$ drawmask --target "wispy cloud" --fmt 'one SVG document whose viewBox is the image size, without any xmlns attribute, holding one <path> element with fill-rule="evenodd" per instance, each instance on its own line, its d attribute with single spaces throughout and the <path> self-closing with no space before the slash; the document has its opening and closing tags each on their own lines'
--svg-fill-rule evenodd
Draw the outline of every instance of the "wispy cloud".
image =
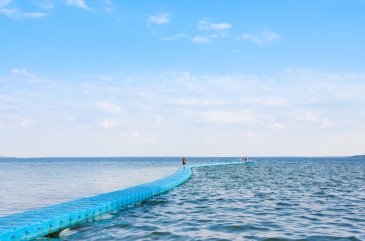
<svg viewBox="0 0 365 241">
<path fill-rule="evenodd" d="M 323 128 L 331 128 L 335 126 L 335 124 L 331 121 L 324 117 L 319 114 L 315 113 L 312 111 L 304 111 L 294 114 L 296 120 L 306 123 L 313 124 L 317 125 Z"/>
<path fill-rule="evenodd" d="M 23 11 L 16 6 L 12 0 L 0 0 L 0 14 L 1 14 L 10 18 L 17 19 L 31 19 L 45 17 L 47 14 L 43 12 L 31 12 Z"/>
<path fill-rule="evenodd" d="M 188 38 L 188 35 L 180 33 L 181 34 L 176 34 L 171 36 L 162 38 L 164 40 L 168 41 L 172 41 L 182 39 Z"/>
<path fill-rule="evenodd" d="M 132 130 L 134 131 L 123 132 L 121 135 L 123 139 L 129 142 L 145 142 L 152 143 L 157 142 L 158 135 L 156 134 L 143 134 L 138 131 Z"/>
<path fill-rule="evenodd" d="M 35 2 L 37 5 L 44 9 L 52 9 L 55 5 L 55 3 L 53 1 L 49 0 L 39 0 Z"/>
<path fill-rule="evenodd" d="M 158 24 L 156 25 L 168 24 L 170 22 L 171 18 L 171 14 L 167 12 L 163 12 L 165 13 L 161 13 L 154 15 L 149 16 L 148 20 L 148 24 Z"/>
<path fill-rule="evenodd" d="M 254 104 L 268 106 L 283 106 L 288 105 L 289 102 L 288 99 L 281 97 L 255 97 L 251 98 L 244 98 L 239 101 L 240 103 L 245 104 Z"/>
<path fill-rule="evenodd" d="M 271 120 L 273 121 L 269 122 L 269 125 L 272 130 L 281 130 L 285 128 L 284 124 L 279 122 L 275 120 Z"/>
<path fill-rule="evenodd" d="M 35 75 L 29 72 L 27 69 L 23 68 L 14 68 L 10 70 L 11 74 L 16 75 L 27 77 L 34 77 Z"/>
<path fill-rule="evenodd" d="M 263 45 L 272 42 L 280 40 L 282 37 L 278 34 L 274 32 L 268 31 L 262 31 L 264 32 L 253 34 L 255 33 L 245 33 L 240 37 L 245 40 L 253 43 L 259 45 Z"/>
<path fill-rule="evenodd" d="M 53 86 L 55 83 L 43 78 L 42 76 L 37 75 L 37 74 L 27 70 L 26 68 L 14 68 L 10 70 L 10 78 L 12 79 L 16 82 L 20 82 L 27 85 L 31 88 L 37 88 L 46 89 Z"/>
<path fill-rule="evenodd" d="M 214 111 L 205 111 L 200 114 L 200 120 L 198 119 L 200 121 L 204 123 L 211 124 L 232 124 L 236 123 L 240 124 L 253 124 L 257 122 L 256 118 L 252 112 L 248 111 L 228 111 L 216 110 Z"/>
<path fill-rule="evenodd" d="M 65 0 L 65 3 L 70 6 L 73 6 L 87 10 L 90 10 L 89 6 L 87 5 L 85 0 Z"/>
<path fill-rule="evenodd" d="M 215 39 L 211 36 L 198 35 L 194 37 L 190 40 L 194 43 L 201 44 L 205 44 L 213 42 L 213 39 Z"/>
<path fill-rule="evenodd" d="M 113 13 L 115 10 L 113 5 L 113 1 L 111 0 L 103 0 L 104 8 L 105 11 L 111 13 Z"/>
<path fill-rule="evenodd" d="M 34 126 L 35 124 L 33 121 L 26 119 L 22 120 L 21 120 L 19 124 L 20 127 L 23 128 L 30 128 Z"/>
<path fill-rule="evenodd" d="M 226 31 L 233 27 L 232 26 L 231 24 L 226 22 L 214 23 L 209 22 L 206 20 L 202 20 L 198 22 L 197 27 L 199 34 L 191 38 L 191 42 L 198 44 L 206 44 L 211 43 L 218 39 L 226 36 Z"/>
<path fill-rule="evenodd" d="M 12 1 L 12 0 L 0 0 L 0 7 L 3 7 L 8 5 L 13 2 Z"/>
<path fill-rule="evenodd" d="M 100 126 L 105 129 L 110 129 L 115 128 L 120 126 L 122 124 L 119 121 L 115 120 L 104 119 L 100 122 Z"/>
<path fill-rule="evenodd" d="M 104 102 L 99 102 L 101 103 L 97 103 L 97 105 L 96 105 L 98 109 L 106 113 L 117 114 L 118 114 L 122 113 L 123 109 L 118 105 L 112 103 Z"/>
<path fill-rule="evenodd" d="M 115 141 L 111 148 L 118 151 L 121 143 L 136 151 L 149 149 L 152 143 L 156 153 L 165 154 L 166 144 L 174 150 L 180 146 L 174 143 L 177 131 L 188 134 L 180 136 L 179 143 L 185 143 L 187 148 L 194 151 L 206 147 L 206 152 L 215 147 L 203 142 L 202 136 L 207 139 L 215 139 L 214 143 L 225 150 L 240 151 L 247 138 L 256 142 L 251 145 L 259 151 L 264 144 L 268 153 L 280 154 L 284 149 L 277 150 L 281 145 L 297 148 L 290 154 L 300 154 L 302 145 L 315 145 L 324 147 L 333 136 L 342 135 L 346 137 L 330 148 L 352 151 L 359 151 L 364 144 L 365 124 L 364 106 L 365 73 L 327 73 L 311 71 L 291 70 L 278 75 L 199 75 L 187 72 L 132 75 L 117 75 L 110 81 L 100 81 L 100 75 L 90 78 L 79 77 L 77 82 L 63 79 L 40 75 L 23 68 L 14 68 L 7 74 L 0 76 L 0 126 L 2 133 L 0 140 L 3 150 L 22 146 L 31 141 L 38 143 L 47 138 L 47 146 L 51 149 L 58 145 L 59 140 L 45 134 L 50 129 L 56 129 L 68 138 L 76 138 L 81 143 L 89 143 L 91 150 L 98 147 L 85 137 L 85 133 L 92 133 L 97 139 L 104 138 Z M 24 137 L 19 143 L 10 145 L 5 137 L 14 134 Z M 42 149 L 24 148 L 21 153 L 41 153 Z M 38 133 L 38 139 L 22 136 L 24 132 Z M 313 134 L 317 138 L 304 139 L 298 144 L 298 136 L 308 137 Z M 360 141 L 362 145 L 353 145 L 353 138 Z M 241 132 L 252 137 L 242 138 Z M 232 143 L 237 143 L 237 147 L 232 147 Z M 15 153 L 5 152 L 2 155 Z M 149 152 L 141 151 L 141 155 Z"/>
<path fill-rule="evenodd" d="M 188 98 L 175 98 L 167 100 L 167 103 L 170 104 L 175 105 L 188 107 L 189 106 L 200 106 L 204 107 L 209 106 L 219 106 L 229 104 L 231 103 L 231 101 L 222 99 L 206 99 Z"/>
<path fill-rule="evenodd" d="M 200 20 L 202 21 L 199 21 L 197 26 L 198 30 L 202 31 L 206 30 L 221 31 L 227 30 L 233 27 L 232 26 L 230 23 L 225 22 L 215 23 L 211 23 L 205 20 Z"/>
<path fill-rule="evenodd" d="M 161 39 L 166 41 L 170 41 L 182 39 L 187 39 L 194 43 L 199 44 L 206 44 L 211 43 L 220 38 L 227 36 L 227 31 L 232 28 L 232 24 L 225 22 L 211 23 L 206 20 L 202 20 L 198 22 L 197 27 L 198 32 L 194 34 L 190 34 L 180 33 L 167 37 L 162 37 Z M 162 13 L 155 15 L 151 15 L 148 20 L 148 24 L 147 26 L 151 27 L 151 25 L 160 24 L 166 24 L 170 22 L 170 13 Z M 157 32 L 152 31 L 155 33 Z"/>
</svg>

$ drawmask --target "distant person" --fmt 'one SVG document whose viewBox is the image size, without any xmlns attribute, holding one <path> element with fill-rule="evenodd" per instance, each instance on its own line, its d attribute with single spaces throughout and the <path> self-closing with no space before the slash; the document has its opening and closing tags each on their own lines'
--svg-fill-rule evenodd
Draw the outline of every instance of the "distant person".
<svg viewBox="0 0 365 241">
<path fill-rule="evenodd" d="M 248 157 L 244 157 L 240 158 L 241 161 L 244 162 L 248 162 Z"/>
<path fill-rule="evenodd" d="M 187 161 L 185 157 L 182 158 L 182 163 L 184 168 L 184 170 L 187 162 Z"/>
</svg>

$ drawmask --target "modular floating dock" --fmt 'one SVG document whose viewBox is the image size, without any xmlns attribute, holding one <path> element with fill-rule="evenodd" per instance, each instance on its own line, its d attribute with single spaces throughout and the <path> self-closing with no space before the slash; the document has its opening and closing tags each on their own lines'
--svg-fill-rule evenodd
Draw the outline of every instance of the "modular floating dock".
<svg viewBox="0 0 365 241">
<path fill-rule="evenodd" d="M 130 206 L 140 203 L 155 196 L 165 193 L 187 181 L 192 176 L 192 169 L 205 166 L 229 165 L 242 164 L 245 162 L 229 162 L 225 163 L 218 163 L 191 165 L 184 168 L 179 168 L 174 174 L 158 180 L 133 187 L 99 195 L 85 198 L 32 210 L 3 217 L 0 217 L 0 241 L 11 241 L 32 240 L 44 236 L 59 232 L 64 229 L 74 227 L 87 221 L 91 221 L 100 216 Z"/>
</svg>

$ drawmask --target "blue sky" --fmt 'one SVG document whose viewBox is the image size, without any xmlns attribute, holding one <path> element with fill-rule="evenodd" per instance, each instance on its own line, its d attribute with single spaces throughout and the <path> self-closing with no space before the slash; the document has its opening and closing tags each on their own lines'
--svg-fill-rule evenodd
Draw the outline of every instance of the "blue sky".
<svg viewBox="0 0 365 241">
<path fill-rule="evenodd" d="M 0 156 L 54 156 L 193 155 L 214 156 L 249 155 L 350 155 L 364 152 L 365 138 L 365 44 L 365 4 L 365 0 L 247 1 L 156 1 L 64 0 L 51 1 L 45 0 L 0 0 Z"/>
</svg>

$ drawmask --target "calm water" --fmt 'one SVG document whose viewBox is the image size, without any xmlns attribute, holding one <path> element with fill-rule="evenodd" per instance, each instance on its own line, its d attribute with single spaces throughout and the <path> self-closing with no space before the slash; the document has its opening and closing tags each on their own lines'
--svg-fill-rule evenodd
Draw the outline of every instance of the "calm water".
<svg viewBox="0 0 365 241">
<path fill-rule="evenodd" d="M 195 170 L 192 179 L 183 185 L 166 194 L 156 197 L 138 206 L 117 212 L 109 219 L 87 223 L 74 229 L 74 233 L 70 236 L 58 238 L 61 240 L 172 240 L 320 240 L 365 240 L 365 159 L 352 158 L 256 158 L 256 164 L 234 166 L 206 167 Z M 226 159 L 195 159 L 199 162 L 222 161 Z M 162 166 L 173 165 L 179 160 L 164 161 Z M 141 161 L 146 164 L 152 160 Z M 111 171 L 113 167 L 105 171 Z"/>
<path fill-rule="evenodd" d="M 107 192 L 129 187 L 164 177 L 169 174 L 174 172 L 180 163 L 178 158 L 36 158 L 32 159 L 20 159 L 0 160 L 0 216 L 4 216 L 33 208 L 41 207 Z"/>
</svg>

